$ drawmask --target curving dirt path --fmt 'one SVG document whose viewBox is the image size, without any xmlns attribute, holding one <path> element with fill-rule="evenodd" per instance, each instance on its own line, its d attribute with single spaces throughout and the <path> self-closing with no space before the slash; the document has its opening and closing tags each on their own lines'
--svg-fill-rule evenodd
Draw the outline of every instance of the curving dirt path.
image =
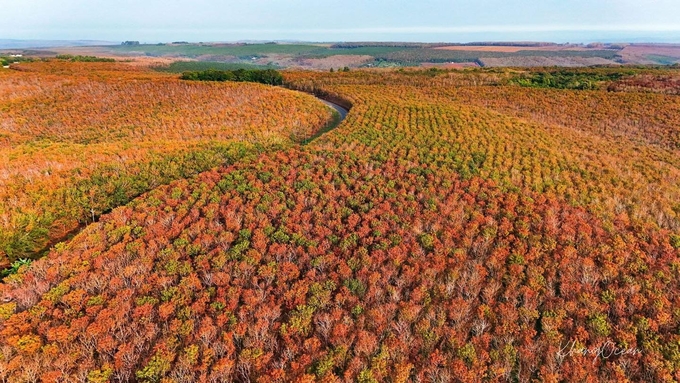
<svg viewBox="0 0 680 383">
<path fill-rule="evenodd" d="M 349 111 L 345 108 L 339 105 L 329 101 L 320 98 L 315 96 L 315 97 L 328 106 L 337 111 L 340 116 L 340 120 L 337 122 L 338 124 L 344 120 L 346 118 Z"/>
<path fill-rule="evenodd" d="M 302 141 L 302 145 L 306 145 L 310 143 L 322 135 L 334 129 L 340 125 L 344 121 L 350 111 L 346 108 L 330 101 L 325 100 L 313 94 L 312 95 L 316 98 L 323 103 L 337 112 L 337 113 L 333 118 L 328 124 L 327 126 L 320 130 L 312 136 Z"/>
</svg>

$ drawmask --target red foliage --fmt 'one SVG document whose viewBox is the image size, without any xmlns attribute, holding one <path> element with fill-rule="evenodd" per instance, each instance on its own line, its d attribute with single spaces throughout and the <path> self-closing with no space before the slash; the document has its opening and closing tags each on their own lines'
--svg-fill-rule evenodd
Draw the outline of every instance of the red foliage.
<svg viewBox="0 0 680 383">
<path fill-rule="evenodd" d="M 354 109 L 346 123 L 310 146 L 279 151 L 206 172 L 189 181 L 179 181 L 160 188 L 111 213 L 0 286 L 0 295 L 12 297 L 0 312 L 0 373 L 22 380 L 47 374 L 44 378 L 71 380 L 110 366 L 110 380 L 340 381 L 344 380 L 443 381 L 554 381 L 671 380 L 676 378 L 680 295 L 680 254 L 671 231 L 650 223 L 650 216 L 621 218 L 593 200 L 609 192 L 628 197 L 630 193 L 593 176 L 594 161 L 577 159 L 536 127 L 481 110 L 456 104 L 417 84 L 393 86 L 388 93 L 381 85 L 328 86 L 352 99 Z M 629 351 L 622 355 L 592 355 L 606 345 Z M 360 73 L 344 79 L 368 82 L 377 75 Z M 669 203 L 659 196 L 659 207 Z"/>
</svg>

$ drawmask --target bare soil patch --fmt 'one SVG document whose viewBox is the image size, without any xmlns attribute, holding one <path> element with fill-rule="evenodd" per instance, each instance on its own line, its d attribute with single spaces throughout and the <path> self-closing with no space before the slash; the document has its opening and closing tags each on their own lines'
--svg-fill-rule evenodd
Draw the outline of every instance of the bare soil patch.
<svg viewBox="0 0 680 383">
<path fill-rule="evenodd" d="M 633 54 L 656 55 L 662 55 L 671 57 L 680 58 L 680 44 L 659 45 L 651 44 L 646 45 L 644 44 L 639 45 L 635 44 L 633 45 L 628 45 L 622 50 L 622 54 Z"/>
</svg>

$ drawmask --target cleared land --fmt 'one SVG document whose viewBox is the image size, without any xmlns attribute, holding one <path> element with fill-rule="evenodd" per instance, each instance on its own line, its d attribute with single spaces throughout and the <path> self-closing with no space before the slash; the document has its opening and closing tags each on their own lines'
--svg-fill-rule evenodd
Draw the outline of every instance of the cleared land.
<svg viewBox="0 0 680 383">
<path fill-rule="evenodd" d="M 669 45 L 632 44 L 625 47 L 620 53 L 624 61 L 628 63 L 653 64 L 657 64 L 668 65 L 680 62 L 680 45 Z"/>
</svg>

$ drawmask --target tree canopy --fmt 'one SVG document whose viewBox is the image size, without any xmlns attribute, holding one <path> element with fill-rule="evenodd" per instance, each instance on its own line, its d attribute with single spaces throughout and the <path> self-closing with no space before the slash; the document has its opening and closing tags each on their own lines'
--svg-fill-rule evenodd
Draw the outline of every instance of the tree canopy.
<svg viewBox="0 0 680 383">
<path fill-rule="evenodd" d="M 254 82 L 272 85 L 283 85 L 283 76 L 277 71 L 272 69 L 260 70 L 236 69 L 238 70 L 218 70 L 208 69 L 210 70 L 184 72 L 180 78 L 184 80 L 199 81 L 225 81 L 248 82 Z"/>
</svg>

